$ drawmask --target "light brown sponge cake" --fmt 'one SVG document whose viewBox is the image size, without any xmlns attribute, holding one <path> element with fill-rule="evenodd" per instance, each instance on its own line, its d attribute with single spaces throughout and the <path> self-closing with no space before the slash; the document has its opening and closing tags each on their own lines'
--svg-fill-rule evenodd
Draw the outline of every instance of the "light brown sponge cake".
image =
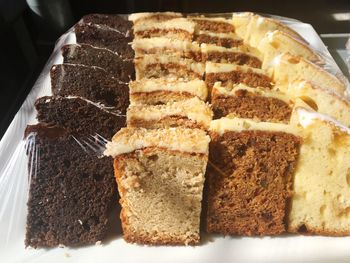
<svg viewBox="0 0 350 263">
<path fill-rule="evenodd" d="M 286 92 L 287 96 L 292 100 L 301 99 L 314 110 L 318 112 L 329 116 L 337 120 L 346 126 L 350 127 L 350 102 L 347 98 L 332 90 L 327 90 L 320 87 L 309 81 L 297 81 L 290 83 Z"/>
<path fill-rule="evenodd" d="M 243 235 L 247 236 L 264 235 L 277 235 L 286 231 L 287 205 L 292 193 L 292 178 L 297 160 L 299 151 L 300 140 L 294 128 L 286 124 L 262 122 L 255 122 L 251 120 L 235 118 L 231 119 L 224 118 L 212 121 L 209 134 L 212 140 L 210 144 L 210 152 L 207 176 L 208 187 L 207 232 L 212 233 L 218 233 L 226 235 Z"/>
<path fill-rule="evenodd" d="M 312 62 L 317 63 L 323 63 L 323 60 L 319 54 L 315 51 L 307 44 L 292 36 L 279 30 L 274 30 L 276 31 L 266 33 L 259 43 L 257 48 L 263 55 L 263 68 L 268 68 L 273 60 L 279 55 L 288 52 L 292 55 L 299 56 L 304 58 Z"/>
<path fill-rule="evenodd" d="M 139 80 L 143 78 L 153 78 L 170 77 L 181 78 L 189 80 L 198 79 L 202 79 L 204 74 L 205 68 L 204 63 L 198 62 L 193 61 L 195 60 L 183 58 L 175 54 L 168 55 L 166 54 L 160 56 L 156 54 L 147 54 L 141 57 L 135 58 L 134 62 L 135 64 L 136 80 Z"/>
<path fill-rule="evenodd" d="M 227 116 L 253 119 L 263 121 L 276 122 L 289 123 L 291 115 L 292 109 L 294 105 L 293 101 L 289 99 L 286 95 L 280 92 L 260 87 L 253 88 L 242 84 L 235 84 L 231 86 L 223 87 L 220 82 L 216 82 L 212 90 L 211 97 L 211 102 L 214 113 L 214 118 L 216 119 Z"/>
<path fill-rule="evenodd" d="M 141 127 L 151 129 L 157 128 L 178 127 L 198 128 L 201 129 L 208 130 L 213 116 L 213 113 L 208 104 L 196 97 L 190 99 L 174 102 L 168 102 L 167 104 L 159 105 L 131 105 L 127 111 L 127 127 Z"/>
<path fill-rule="evenodd" d="M 171 102 L 185 100 L 190 98 L 197 97 L 202 100 L 205 101 L 207 97 L 208 93 L 207 87 L 204 81 L 199 79 L 189 80 L 190 81 L 174 78 L 158 78 L 156 79 L 144 79 L 130 82 L 129 87 L 130 95 L 129 93 L 130 100 L 130 104 L 165 104 Z"/>
<path fill-rule="evenodd" d="M 222 33 L 203 31 L 198 31 L 193 39 L 200 44 L 205 43 L 207 44 L 211 44 L 228 48 L 237 47 L 243 45 L 243 40 L 234 33 Z"/>
<path fill-rule="evenodd" d="M 305 80 L 314 82 L 317 85 L 324 89 L 333 90 L 337 91 L 340 95 L 344 94 L 345 88 L 345 84 L 336 77 L 324 69 L 313 63 L 299 56 L 294 56 L 288 53 L 284 53 L 276 59 L 272 67 L 273 71 L 273 78 L 275 82 L 283 87 L 283 85 L 287 85 L 292 82 L 296 80 Z"/>
<path fill-rule="evenodd" d="M 108 144 L 105 154 L 113 156 L 115 173 L 120 195 L 120 203 L 122 207 L 121 216 L 122 225 L 125 241 L 133 243 L 159 245 L 190 245 L 198 244 L 200 240 L 199 231 L 202 193 L 208 156 L 208 146 L 210 139 L 203 130 L 195 129 L 185 129 L 177 128 L 148 130 L 141 128 L 126 128 L 118 132 Z"/>
<path fill-rule="evenodd" d="M 334 120 L 321 114 L 311 112 L 301 108 L 297 108 L 294 113 L 292 119 L 292 124 L 301 129 L 300 133 L 303 137 L 298 164 L 294 176 L 294 194 L 292 199 L 289 217 L 288 228 L 289 232 L 308 234 L 315 234 L 335 236 L 339 236 L 350 235 L 350 135 L 350 130 Z"/>
</svg>

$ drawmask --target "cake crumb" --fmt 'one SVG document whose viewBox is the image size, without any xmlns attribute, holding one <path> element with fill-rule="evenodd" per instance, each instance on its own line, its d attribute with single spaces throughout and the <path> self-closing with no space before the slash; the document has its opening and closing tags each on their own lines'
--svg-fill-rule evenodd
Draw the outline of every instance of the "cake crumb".
<svg viewBox="0 0 350 263">
<path fill-rule="evenodd" d="M 98 241 L 94 244 L 97 246 L 101 246 L 102 244 L 102 242 L 100 241 Z"/>
<path fill-rule="evenodd" d="M 59 244 L 58 247 L 61 248 L 65 248 L 65 245 L 61 244 Z"/>
<path fill-rule="evenodd" d="M 83 225 L 83 223 L 79 218 L 78 220 L 79 224 L 82 225 Z"/>
</svg>

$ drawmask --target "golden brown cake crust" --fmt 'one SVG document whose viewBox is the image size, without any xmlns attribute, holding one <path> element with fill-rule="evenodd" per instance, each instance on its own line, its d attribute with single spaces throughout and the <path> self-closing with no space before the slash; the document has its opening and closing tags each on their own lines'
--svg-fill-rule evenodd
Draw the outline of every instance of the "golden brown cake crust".
<svg viewBox="0 0 350 263">
<path fill-rule="evenodd" d="M 230 131 L 220 136 L 216 133 L 211 132 L 210 154 L 207 172 L 208 194 L 207 229 L 208 233 L 220 233 L 226 235 L 277 235 L 286 231 L 285 219 L 288 200 L 291 196 L 292 182 L 292 177 L 299 151 L 300 139 L 294 135 L 281 132 L 249 131 L 236 132 Z"/>
<path fill-rule="evenodd" d="M 213 95 L 211 100 L 214 113 L 214 118 L 217 119 L 232 114 L 235 116 L 242 118 L 256 118 L 261 121 L 265 121 L 280 122 L 288 123 L 291 117 L 292 109 L 286 102 L 276 98 L 270 97 L 266 97 L 258 95 L 255 95 L 245 90 L 238 90 L 235 92 L 235 96 L 231 96 Z"/>
</svg>

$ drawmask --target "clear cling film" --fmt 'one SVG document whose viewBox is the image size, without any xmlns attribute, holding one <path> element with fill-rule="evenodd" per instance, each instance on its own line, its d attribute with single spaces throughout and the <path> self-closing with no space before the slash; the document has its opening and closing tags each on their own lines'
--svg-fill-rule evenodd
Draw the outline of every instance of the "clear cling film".
<svg viewBox="0 0 350 263">
<path fill-rule="evenodd" d="M 201 232 L 203 242 L 194 248 L 186 246 L 154 247 L 131 245 L 124 242 L 120 217 L 127 218 L 125 214 L 120 215 L 119 196 L 118 191 L 124 190 L 116 181 L 112 158 L 104 155 L 107 143 L 111 141 L 115 133 L 128 125 L 136 127 L 146 125 L 143 119 L 148 118 L 151 127 L 162 127 L 164 120 L 169 117 L 171 125 L 176 126 L 177 122 L 172 119 L 181 119 L 181 125 L 189 127 L 199 119 L 203 121 L 206 133 L 212 125 L 207 119 L 225 116 L 228 109 L 219 105 L 214 99 L 222 97 L 229 98 L 238 94 L 255 94 L 282 101 L 283 109 L 297 105 L 331 116 L 350 128 L 350 112 L 347 107 L 350 85 L 318 35 L 311 25 L 289 18 L 262 14 L 263 17 L 272 18 L 289 27 L 296 32 L 292 40 L 273 26 L 261 29 L 262 17 L 246 24 L 240 34 L 225 42 L 228 32 L 207 33 L 207 38 L 196 39 L 196 58 L 199 70 L 186 58 L 180 68 L 168 70 L 157 57 L 162 55 L 170 60 L 183 48 L 192 55 L 191 47 L 179 45 L 181 34 L 177 35 L 169 52 L 168 42 L 157 35 L 158 43 L 149 42 L 142 50 L 132 50 L 133 35 L 128 24 L 124 28 L 118 17 L 108 26 L 105 16 L 86 16 L 57 40 L 54 50 L 28 96 L 14 118 L 0 142 L 0 262 L 115 262 L 156 262 L 160 261 L 209 262 L 216 260 L 218 254 L 227 253 L 230 261 L 256 259 L 269 256 L 270 260 L 281 261 L 286 253 L 295 261 L 306 255 L 308 259 L 320 259 L 318 251 L 327 243 L 345 257 L 349 257 L 347 245 L 348 238 L 317 237 L 310 242 L 310 237 L 294 235 L 270 238 L 224 238 Z M 185 98 L 194 100 L 192 116 L 177 109 L 175 117 L 166 111 L 179 104 Z M 201 14 L 184 14 L 186 19 L 200 16 L 231 19 L 234 15 L 244 17 L 246 13 L 223 13 Z M 178 76 L 194 92 L 175 92 L 182 84 L 172 85 L 171 79 Z M 228 71 L 241 72 L 235 76 L 241 83 L 234 83 L 221 74 Z M 283 122 L 290 117 L 290 111 L 272 113 L 283 117 L 274 121 Z M 177 26 L 185 31 L 191 31 L 190 23 L 181 23 L 181 18 Z M 244 47 L 234 46 L 235 39 L 240 37 L 243 44 L 252 43 Z M 255 77 L 254 81 L 245 83 L 246 76 L 242 72 Z M 197 74 L 194 80 L 185 76 L 191 70 Z M 298 52 L 286 52 L 288 45 L 293 45 Z M 250 256 L 249 247 L 258 247 L 256 254 Z M 142 75 L 149 76 L 149 83 L 137 77 Z M 209 160 L 209 164 L 223 173 L 218 165 Z M 138 112 L 137 108 L 146 110 L 147 116 Z M 148 85 L 153 86 L 151 92 L 145 91 Z M 137 92 L 132 93 L 132 87 L 137 87 Z M 212 87 L 206 86 L 214 79 Z M 211 104 L 201 102 L 211 99 Z M 228 252 L 233 247 L 236 254 Z M 162 23 L 162 15 L 156 18 Z M 297 248 L 297 253 L 293 252 L 292 246 Z M 177 17 L 174 12 L 167 15 Z M 222 51 L 228 52 L 221 58 Z M 143 168 L 135 165 L 134 170 Z M 142 60 L 142 67 L 136 63 Z M 149 61 L 144 59 L 146 53 Z"/>
</svg>

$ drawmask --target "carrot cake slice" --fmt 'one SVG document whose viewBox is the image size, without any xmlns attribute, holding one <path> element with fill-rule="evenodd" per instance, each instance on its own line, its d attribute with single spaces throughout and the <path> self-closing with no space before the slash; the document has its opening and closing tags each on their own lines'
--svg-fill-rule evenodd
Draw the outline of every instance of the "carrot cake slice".
<svg viewBox="0 0 350 263">
<path fill-rule="evenodd" d="M 135 58 L 135 62 L 136 80 L 139 80 L 143 78 L 151 78 L 172 77 L 181 78 L 189 80 L 198 79 L 202 79 L 204 75 L 205 68 L 205 64 L 200 62 L 196 62 L 191 59 L 183 58 L 175 54 L 165 54 L 161 55 L 155 54 L 147 54 L 141 57 Z"/>
<path fill-rule="evenodd" d="M 188 81 L 174 78 L 159 78 L 155 79 L 145 79 L 129 82 L 130 98 L 130 104 L 166 104 L 167 102 L 171 102 L 183 100 L 191 98 L 196 97 L 204 101 L 206 100 L 208 92 L 206 84 L 203 80 L 196 79 Z"/>
<path fill-rule="evenodd" d="M 191 128 L 196 128 L 208 130 L 213 114 L 211 109 L 208 104 L 196 97 L 190 99 L 181 101 L 171 102 L 161 105 L 131 105 L 127 111 L 127 127 L 142 127 L 150 129 L 158 128 L 175 127 L 181 126 Z"/>
<path fill-rule="evenodd" d="M 235 84 L 230 87 L 222 87 L 220 82 L 216 82 L 212 90 L 211 97 L 211 102 L 215 119 L 227 116 L 233 116 L 243 118 L 256 119 L 261 121 L 278 122 L 289 123 L 293 106 L 293 102 L 284 94 L 280 92 L 260 87 L 253 88 L 242 84 Z"/>
<path fill-rule="evenodd" d="M 207 232 L 212 233 L 218 233 L 226 235 L 242 235 L 246 236 L 263 235 L 277 235 L 286 232 L 287 207 L 288 202 L 292 194 L 292 179 L 298 157 L 301 140 L 294 128 L 286 124 L 262 122 L 257 122 L 247 119 L 234 118 L 234 119 L 223 118 L 211 122 L 210 133 L 211 139 L 209 161 L 207 175 L 208 189 Z"/>
<path fill-rule="evenodd" d="M 127 242 L 143 244 L 160 245 L 168 244 L 173 245 L 191 245 L 199 243 L 200 239 L 199 228 L 200 224 L 201 204 L 204 179 L 208 157 L 208 146 L 210 139 L 203 130 L 195 129 L 174 128 L 162 129 L 124 128 L 118 132 L 108 144 L 105 154 L 114 158 L 114 169 L 120 195 L 120 203 L 122 208 L 121 217 L 124 238 Z"/>
<path fill-rule="evenodd" d="M 299 161 L 294 175 L 293 188 L 294 193 L 291 203 L 288 224 L 288 228 L 289 232 L 305 234 L 314 234 L 336 236 L 350 235 L 350 161 L 350 130 L 346 127 L 332 119 L 326 116 L 300 108 L 296 108 L 292 117 L 292 121 L 293 125 L 300 128 L 303 141 L 300 150 Z"/>
<path fill-rule="evenodd" d="M 242 45 L 238 47 L 228 48 L 211 44 L 207 44 L 203 43 L 200 47 L 201 48 L 202 58 L 203 61 L 207 61 L 219 63 L 230 63 L 240 65 L 245 65 L 256 68 L 261 68 L 262 62 L 259 56 L 262 56 L 258 52 L 247 46 Z"/>
<path fill-rule="evenodd" d="M 206 62 L 205 76 L 205 80 L 209 88 L 213 87 L 215 82 L 221 82 L 223 86 L 230 84 L 235 84 L 242 83 L 252 87 L 261 87 L 272 88 L 272 79 L 268 76 L 266 71 L 259 69 L 250 67 L 246 65 L 239 65 L 224 63 L 220 63 Z"/>
</svg>

